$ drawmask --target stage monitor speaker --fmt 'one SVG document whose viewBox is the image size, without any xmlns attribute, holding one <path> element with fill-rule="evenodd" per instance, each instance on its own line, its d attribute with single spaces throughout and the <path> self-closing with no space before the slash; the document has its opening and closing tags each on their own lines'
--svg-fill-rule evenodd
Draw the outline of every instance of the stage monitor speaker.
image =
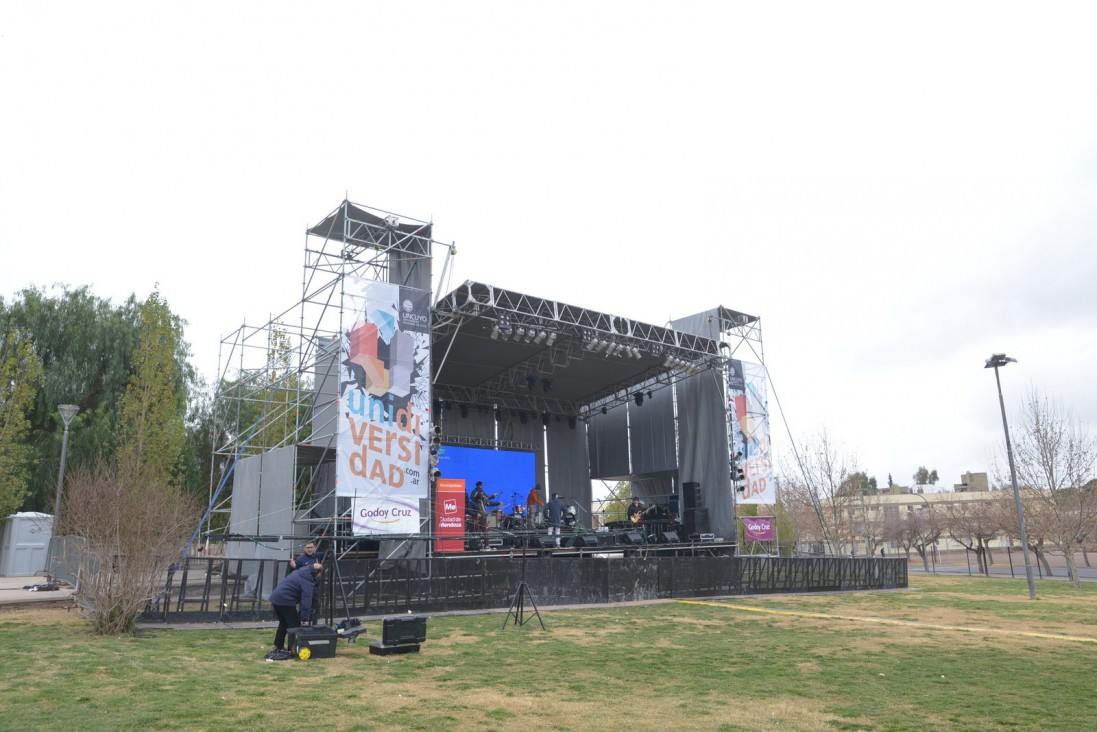
<svg viewBox="0 0 1097 732">
<path fill-rule="evenodd" d="M 644 538 L 643 534 L 637 531 L 630 531 L 623 534 L 621 538 L 622 543 L 626 544 L 639 545 L 644 544 Z"/>
<path fill-rule="evenodd" d="M 557 544 L 556 543 L 557 537 L 555 536 L 538 535 L 536 538 L 536 545 L 541 548 L 556 548 Z"/>
<path fill-rule="evenodd" d="M 568 546 L 580 548 L 587 547 L 596 547 L 600 545 L 598 537 L 590 534 L 581 534 L 573 536 Z"/>
<path fill-rule="evenodd" d="M 681 541 L 677 532 L 675 531 L 666 531 L 661 534 L 662 541 L 666 543 L 680 543 Z"/>
</svg>

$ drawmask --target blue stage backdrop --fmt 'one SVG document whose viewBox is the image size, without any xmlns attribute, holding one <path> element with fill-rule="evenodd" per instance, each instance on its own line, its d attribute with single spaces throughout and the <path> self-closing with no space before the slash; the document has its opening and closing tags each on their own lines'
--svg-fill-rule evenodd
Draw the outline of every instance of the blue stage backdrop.
<svg viewBox="0 0 1097 732">
<path fill-rule="evenodd" d="M 466 493 L 471 494 L 477 481 L 483 481 L 485 490 L 489 494 L 497 493 L 503 509 L 509 512 L 516 501 L 524 506 L 528 492 L 537 481 L 535 453 L 531 451 L 503 450 L 446 445 L 439 449 L 438 469 L 443 477 L 464 479 L 466 483 Z"/>
</svg>

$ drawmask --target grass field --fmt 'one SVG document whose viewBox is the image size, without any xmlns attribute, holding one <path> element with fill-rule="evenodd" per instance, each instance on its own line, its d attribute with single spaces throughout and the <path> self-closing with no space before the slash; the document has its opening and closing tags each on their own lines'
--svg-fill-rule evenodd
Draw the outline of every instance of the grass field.
<svg viewBox="0 0 1097 732">
<path fill-rule="evenodd" d="M 0 729 L 7 730 L 772 730 L 1097 730 L 1097 586 L 1042 582 L 1039 601 L 1029 601 L 1024 580 L 914 576 L 911 591 L 809 596 L 774 596 L 542 611 L 546 632 L 535 622 L 501 629 L 503 614 L 430 618 L 422 653 L 383 657 L 368 654 L 367 641 L 379 637 L 380 624 L 367 621 L 368 633 L 355 645 L 341 644 L 334 659 L 265 663 L 273 631 L 152 630 L 121 638 L 97 638 L 72 611 L 24 610 L 0 614 Z"/>
</svg>

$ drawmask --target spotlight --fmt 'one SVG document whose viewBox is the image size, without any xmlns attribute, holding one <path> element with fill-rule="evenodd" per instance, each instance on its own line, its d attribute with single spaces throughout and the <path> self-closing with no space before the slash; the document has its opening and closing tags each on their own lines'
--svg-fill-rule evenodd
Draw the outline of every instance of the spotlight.
<svg viewBox="0 0 1097 732">
<path fill-rule="evenodd" d="M 543 393 L 548 394 L 551 390 L 553 382 L 551 378 L 542 378 L 541 382 Z"/>
<path fill-rule="evenodd" d="M 555 342 L 557 338 L 557 332 L 551 332 L 548 336 L 547 345 L 552 346 Z"/>
<path fill-rule="evenodd" d="M 530 343 L 533 339 L 535 334 L 533 328 L 531 328 L 526 331 L 526 334 L 524 340 L 525 343 Z"/>
<path fill-rule="evenodd" d="M 634 347 L 632 349 L 632 354 L 634 358 L 638 360 L 642 358 L 642 354 L 640 350 L 638 348 Z"/>
<path fill-rule="evenodd" d="M 590 337 L 584 345 L 585 350 L 590 351 L 594 351 L 597 347 L 599 342 L 597 338 Z"/>
<path fill-rule="evenodd" d="M 650 400 L 651 398 L 652 400 L 653 394 L 650 390 L 646 392 L 646 398 Z"/>
<path fill-rule="evenodd" d="M 491 334 L 491 338 L 497 341 L 501 333 L 498 323 L 494 323 L 492 327 Z"/>
<path fill-rule="evenodd" d="M 668 355 L 664 362 L 664 368 L 673 368 L 674 366 L 675 359 L 672 355 Z"/>
<path fill-rule="evenodd" d="M 536 385 L 537 379 L 534 375 L 528 375 L 526 378 L 528 389 L 530 391 L 534 391 Z"/>
<path fill-rule="evenodd" d="M 601 413 L 604 415 L 606 415 L 608 411 L 608 410 L 606 406 L 602 406 L 604 407 L 601 407 Z"/>
<path fill-rule="evenodd" d="M 644 396 L 643 392 L 637 392 L 633 395 L 636 406 L 642 406 L 644 400 Z"/>
<path fill-rule="evenodd" d="M 540 330 L 537 334 L 534 339 L 534 343 L 539 345 L 546 339 L 548 335 L 545 330 Z"/>
<path fill-rule="evenodd" d="M 603 350 L 608 346 L 609 346 L 609 342 L 604 339 L 598 339 L 596 345 L 597 346 L 593 349 L 595 353 L 597 353 Z"/>
<path fill-rule="evenodd" d="M 520 326 L 514 331 L 513 340 L 517 341 L 523 337 L 526 332 L 525 328 Z"/>
</svg>

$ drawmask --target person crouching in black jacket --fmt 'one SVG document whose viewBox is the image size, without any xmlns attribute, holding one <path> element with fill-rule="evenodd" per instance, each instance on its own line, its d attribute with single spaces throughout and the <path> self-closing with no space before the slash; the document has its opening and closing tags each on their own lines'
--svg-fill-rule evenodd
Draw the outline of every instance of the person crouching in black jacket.
<svg viewBox="0 0 1097 732">
<path fill-rule="evenodd" d="M 285 653 L 285 641 L 289 630 L 309 624 L 312 612 L 313 596 L 317 586 L 317 580 L 322 573 L 324 567 L 317 562 L 311 565 L 299 568 L 288 575 L 280 582 L 270 596 L 273 612 L 278 621 L 278 625 L 274 641 L 274 649 L 267 658 L 277 657 Z"/>
</svg>

